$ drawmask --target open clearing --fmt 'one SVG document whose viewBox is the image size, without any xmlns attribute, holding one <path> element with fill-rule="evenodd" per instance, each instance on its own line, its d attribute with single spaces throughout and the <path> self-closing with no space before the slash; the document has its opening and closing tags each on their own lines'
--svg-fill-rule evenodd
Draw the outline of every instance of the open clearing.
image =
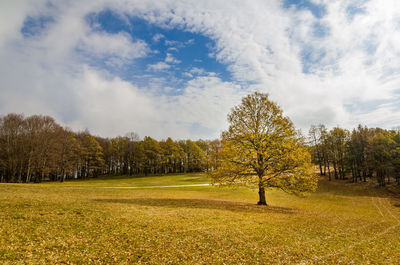
<svg viewBox="0 0 400 265">
<path fill-rule="evenodd" d="M 267 200 L 271 206 L 265 207 L 254 205 L 257 201 L 257 191 L 241 188 L 232 188 L 209 186 L 196 186 L 142 189 L 111 189 L 103 187 L 131 187 L 189 185 L 208 183 L 207 177 L 202 174 L 174 175 L 125 178 L 119 177 L 105 177 L 93 180 L 37 184 L 0 184 L 0 264 L 40 264 L 44 263 L 85 264 L 122 264 L 126 263 L 175 264 L 324 264 L 400 264 L 400 213 L 399 200 L 382 191 L 358 184 L 330 183 L 321 179 L 318 191 L 307 198 L 294 197 L 275 190 L 268 191 Z"/>
</svg>

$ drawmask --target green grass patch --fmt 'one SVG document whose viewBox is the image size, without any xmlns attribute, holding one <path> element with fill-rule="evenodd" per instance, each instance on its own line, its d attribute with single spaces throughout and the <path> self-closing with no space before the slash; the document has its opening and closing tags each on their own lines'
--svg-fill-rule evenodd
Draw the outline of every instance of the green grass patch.
<svg viewBox="0 0 400 265">
<path fill-rule="evenodd" d="M 64 183 L 51 182 L 40 184 L 38 185 L 67 186 L 71 186 L 75 187 L 79 186 L 98 187 L 126 187 L 149 186 L 156 186 L 179 185 L 186 185 L 199 184 L 210 183 L 210 181 L 206 174 L 200 173 L 193 173 L 189 174 L 153 175 L 146 176 L 142 175 L 138 176 L 135 175 L 131 176 L 126 175 L 120 176 L 101 176 L 97 178 L 92 178 L 88 180 L 71 180 L 63 182 Z"/>
</svg>

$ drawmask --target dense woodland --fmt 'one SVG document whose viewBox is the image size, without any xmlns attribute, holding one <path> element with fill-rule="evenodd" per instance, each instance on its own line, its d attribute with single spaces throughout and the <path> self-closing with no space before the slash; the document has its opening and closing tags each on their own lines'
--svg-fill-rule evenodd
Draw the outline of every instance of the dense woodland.
<svg viewBox="0 0 400 265">
<path fill-rule="evenodd" d="M 125 137 L 104 138 L 91 135 L 88 131 L 80 132 L 74 132 L 57 124 L 52 117 L 36 115 L 26 117 L 16 114 L 9 114 L 0 118 L 0 182 L 40 182 L 45 180 L 60 181 L 67 179 L 84 179 L 102 174 L 122 175 L 145 174 L 158 174 L 207 171 L 215 165 L 215 152 L 220 146 L 220 140 L 210 141 L 200 140 L 196 141 L 188 140 L 175 141 L 170 138 L 162 141 L 158 141 L 147 136 L 141 141 L 136 133 L 128 133 Z"/>
<path fill-rule="evenodd" d="M 329 131 L 323 124 L 317 126 L 312 126 L 309 131 L 309 138 L 314 161 L 319 167 L 320 174 L 328 176 L 329 180 L 336 179 L 343 180 L 347 179 L 353 182 L 363 181 L 365 182 L 375 178 L 380 186 L 393 183 L 400 185 L 400 130 L 386 130 L 378 128 L 368 128 L 360 125 L 351 131 L 336 127 Z"/>
<path fill-rule="evenodd" d="M 221 148 L 220 140 L 211 141 L 207 140 L 183 140 L 175 141 L 170 138 L 160 141 L 147 136 L 140 140 L 136 133 L 129 133 L 124 137 L 106 138 L 91 135 L 88 131 L 74 132 L 57 124 L 55 120 L 48 116 L 35 115 L 27 117 L 19 114 L 9 114 L 0 118 L 0 182 L 21 182 L 62 181 L 66 179 L 84 179 L 104 174 L 118 175 L 182 173 L 187 172 L 201 172 L 208 171 L 217 167 Z M 320 174 L 325 175 L 331 180 L 349 180 L 353 182 L 367 181 L 375 178 L 381 187 L 389 183 L 400 185 L 400 131 L 359 126 L 351 131 L 336 127 L 329 131 L 324 125 L 310 127 L 309 136 L 310 150 L 314 161 L 319 167 Z"/>
</svg>

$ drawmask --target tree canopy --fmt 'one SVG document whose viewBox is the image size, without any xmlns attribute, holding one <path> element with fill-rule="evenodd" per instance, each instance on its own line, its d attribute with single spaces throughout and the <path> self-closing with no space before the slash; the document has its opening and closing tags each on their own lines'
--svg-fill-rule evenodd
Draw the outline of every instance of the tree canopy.
<svg viewBox="0 0 400 265">
<path fill-rule="evenodd" d="M 311 157 L 300 134 L 296 132 L 293 124 L 288 117 L 284 116 L 280 107 L 268 98 L 267 94 L 256 92 L 243 98 L 241 104 L 233 108 L 228 116 L 229 128 L 223 132 L 221 141 L 222 147 L 218 154 L 220 161 L 217 169 L 211 173 L 213 181 L 222 184 L 241 184 L 258 187 L 259 193 L 259 199 L 258 204 L 266 206 L 265 189 L 274 187 L 290 193 L 299 194 L 314 190 L 317 184 L 317 179 L 311 168 Z"/>
</svg>

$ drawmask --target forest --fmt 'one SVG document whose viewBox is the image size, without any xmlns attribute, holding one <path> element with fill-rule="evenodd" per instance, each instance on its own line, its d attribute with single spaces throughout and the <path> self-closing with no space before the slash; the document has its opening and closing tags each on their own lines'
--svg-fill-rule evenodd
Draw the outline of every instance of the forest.
<svg viewBox="0 0 400 265">
<path fill-rule="evenodd" d="M 335 179 L 343 180 L 348 179 L 353 182 L 361 181 L 365 182 L 375 177 L 380 187 L 393 182 L 400 186 L 400 131 L 395 129 L 391 130 L 387 130 L 379 128 L 370 128 L 360 125 L 351 131 L 337 127 L 328 131 L 325 125 L 311 126 L 309 133 L 309 142 L 314 163 L 318 165 L 320 174 L 328 176 L 329 180 Z"/>
<path fill-rule="evenodd" d="M 210 171 L 217 168 L 220 162 L 219 153 L 222 147 L 220 139 L 212 140 L 174 140 L 170 138 L 159 141 L 147 136 L 141 140 L 135 132 L 113 138 L 106 138 L 91 135 L 88 131 L 75 132 L 58 124 L 54 119 L 48 116 L 34 115 L 26 117 L 20 114 L 9 114 L 0 118 L 0 182 L 26 182 L 63 181 L 67 179 L 86 179 L 104 174 L 111 175 L 138 175 L 198 172 Z M 323 125 L 311 126 L 306 141 L 314 162 L 318 167 L 320 175 L 326 175 L 329 180 L 347 180 L 353 182 L 376 180 L 381 187 L 389 183 L 400 185 L 400 131 L 375 128 L 369 128 L 360 125 L 351 131 L 337 127 L 329 130 Z"/>
<path fill-rule="evenodd" d="M 20 114 L 9 114 L 0 118 L 0 182 L 19 182 L 63 181 L 67 179 L 85 179 L 98 176 L 102 174 L 117 175 L 182 173 L 206 171 L 213 167 L 215 158 L 210 154 L 220 147 L 220 140 L 210 141 L 200 140 L 196 141 L 188 140 L 173 141 L 170 137 L 166 140 L 159 141 L 147 136 L 141 141 L 138 135 L 132 132 L 123 137 L 105 138 L 91 135 L 88 131 L 76 132 L 61 126 L 52 118 L 48 116 L 35 115 L 26 117 Z"/>
</svg>

